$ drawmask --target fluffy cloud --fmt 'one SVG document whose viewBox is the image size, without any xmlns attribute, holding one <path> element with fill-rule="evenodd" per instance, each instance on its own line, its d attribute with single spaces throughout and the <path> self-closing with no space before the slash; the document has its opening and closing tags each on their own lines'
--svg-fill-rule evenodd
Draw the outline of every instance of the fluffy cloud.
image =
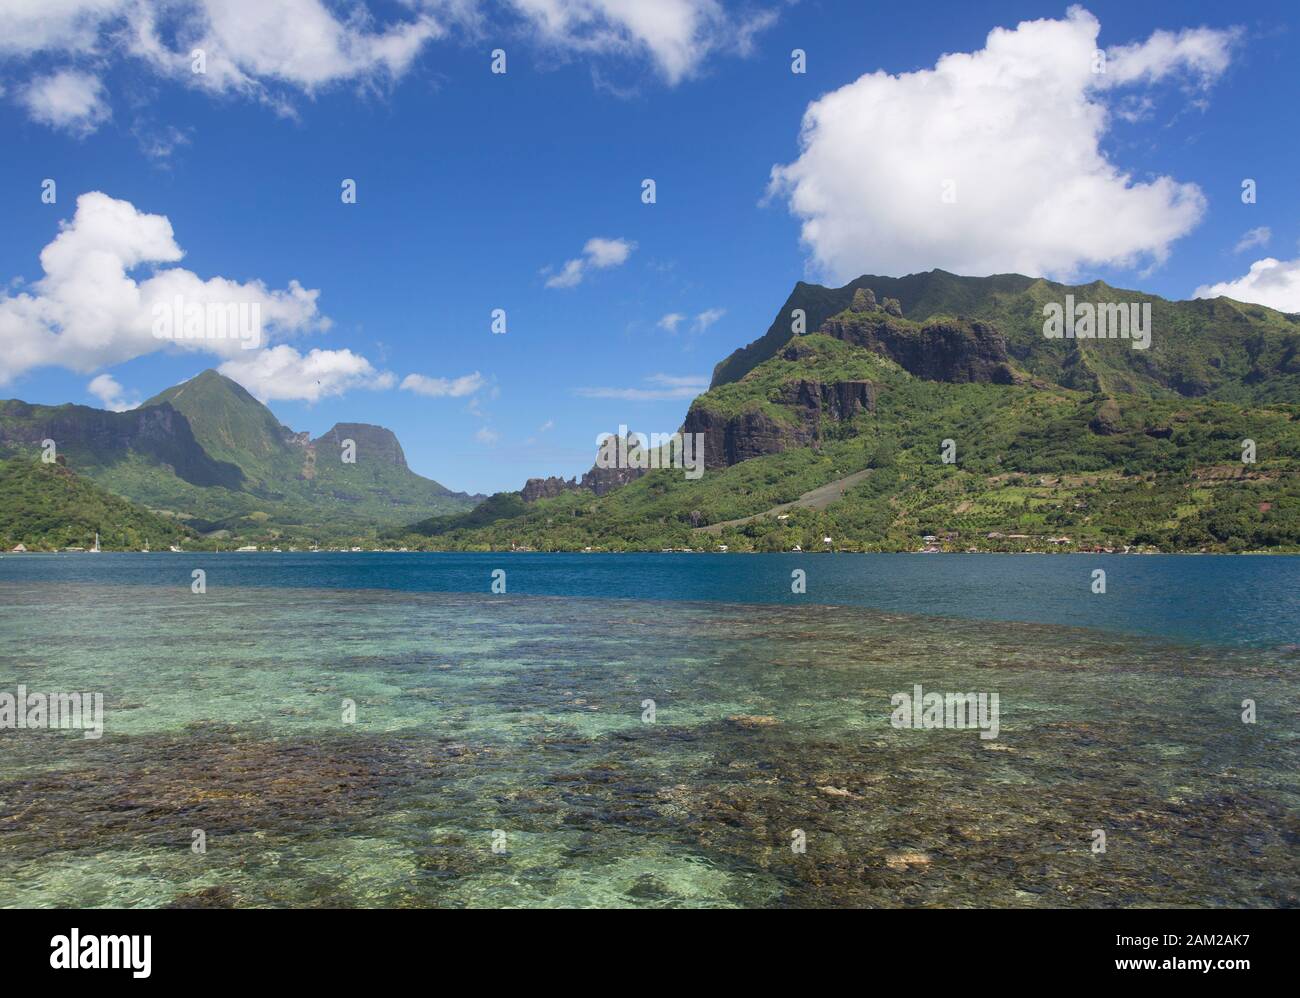
<svg viewBox="0 0 1300 998">
<path fill-rule="evenodd" d="M 328 85 L 348 81 L 370 84 L 401 78 L 429 41 L 446 36 L 447 28 L 435 15 L 434 9 L 468 9 L 462 0 L 428 0 L 381 27 L 361 4 L 339 17 L 320 0 L 8 0 L 0 6 L 0 54 L 15 60 L 35 56 L 93 57 L 98 65 L 110 65 L 113 59 L 131 58 L 165 77 L 216 93 L 240 92 L 289 114 L 291 92 L 311 94 Z M 89 132 L 109 114 L 98 79 L 68 68 L 23 87 L 20 98 L 34 120 L 55 126 Z M 195 72 L 194 50 L 202 50 L 202 72 Z"/>
<path fill-rule="evenodd" d="M 95 76 L 81 72 L 65 70 L 35 79 L 20 92 L 20 100 L 33 120 L 81 136 L 91 134 L 112 114 L 103 97 L 103 86 Z"/>
<path fill-rule="evenodd" d="M 36 52 L 88 52 L 95 48 L 102 24 L 119 15 L 127 8 L 129 0 L 6 0 L 0 7 L 0 53 L 25 54 Z"/>
<path fill-rule="evenodd" d="M 426 42 L 445 35 L 447 29 L 433 14 L 435 8 L 457 9 L 465 4 L 429 2 L 412 6 L 425 8 L 376 30 L 373 16 L 362 5 L 340 20 L 322 0 L 169 0 L 165 4 L 146 0 L 8 0 L 0 9 L 0 51 L 13 55 L 57 52 L 130 55 L 144 59 L 160 71 L 195 77 L 191 82 L 212 88 L 252 90 L 272 82 L 283 82 L 307 91 L 336 81 L 372 75 L 401 76 Z M 205 73 L 193 73 L 191 55 L 195 48 L 205 53 Z"/>
<path fill-rule="evenodd" d="M 164 77 L 215 93 L 238 93 L 292 114 L 292 96 L 348 81 L 371 87 L 400 79 L 433 41 L 446 40 L 458 26 L 465 43 L 479 45 L 486 32 L 516 34 L 551 51 L 601 57 L 648 59 L 670 85 L 694 74 L 709 55 L 721 52 L 748 53 L 753 35 L 775 21 L 774 12 L 732 18 L 717 0 L 510 0 L 505 4 L 489 4 L 481 0 L 403 0 L 399 4 L 309 0 L 5 0 L 0 5 L 0 55 L 16 60 L 39 55 L 109 66 L 114 60 L 131 59 Z M 203 72 L 194 72 L 192 52 L 203 50 Z"/>
<path fill-rule="evenodd" d="M 430 397 L 461 397 L 473 394 L 483 388 L 486 383 L 482 375 L 478 371 L 454 379 L 440 378 L 433 378 L 418 374 L 409 374 L 401 383 L 400 388 Z"/>
<path fill-rule="evenodd" d="M 1093 71 L 1100 25 L 1089 12 L 1073 6 L 1064 20 L 1038 20 L 992 31 L 979 52 L 944 54 L 933 68 L 903 74 L 871 73 L 810 103 L 803 119 L 798 160 L 773 168 L 769 194 L 787 198 L 817 267 L 838 281 L 871 272 L 898 274 L 940 267 L 960 272 L 984 274 L 1005 271 L 1068 277 L 1083 265 L 1132 265 L 1142 259 L 1164 260 L 1171 243 L 1198 224 L 1206 201 L 1198 187 L 1163 176 L 1139 183 L 1107 159 L 1100 146 L 1112 116 L 1106 98 L 1122 88 L 1176 77 L 1197 90 L 1205 87 L 1227 66 L 1238 33 L 1203 29 L 1176 34 L 1158 32 L 1145 41 L 1108 50 L 1104 73 Z"/>
<path fill-rule="evenodd" d="M 1106 52 L 1106 69 L 1098 85 L 1103 88 L 1141 82 L 1156 82 L 1177 71 L 1185 71 L 1194 85 L 1202 89 L 1208 88 L 1228 67 L 1231 57 L 1231 49 L 1240 37 L 1240 29 L 1216 30 L 1202 27 L 1176 32 L 1157 30 L 1147 40 L 1110 48 Z"/>
<path fill-rule="evenodd" d="M 587 242 L 584 248 L 584 254 L 591 265 L 598 268 L 605 268 L 622 265 L 628 258 L 631 252 L 635 248 L 635 244 L 622 239 L 609 239 L 594 237 Z"/>
<path fill-rule="evenodd" d="M 541 39 L 558 48 L 578 52 L 647 55 L 667 82 L 674 84 L 696 73 L 703 60 L 714 52 L 732 50 L 748 53 L 753 35 L 776 20 L 773 12 L 760 12 L 744 19 L 729 16 L 717 0 L 535 0 L 512 0 L 513 6 L 528 19 Z"/>
<path fill-rule="evenodd" d="M 1209 298 L 1223 296 L 1239 301 L 1259 304 L 1289 313 L 1300 313 L 1300 259 L 1281 261 L 1272 257 L 1259 260 L 1251 265 L 1249 272 L 1236 280 L 1198 287 L 1193 295 L 1197 298 Z"/>
<path fill-rule="evenodd" d="M 637 245 L 624 239 L 608 239 L 594 236 L 585 243 L 582 256 L 567 261 L 559 271 L 547 278 L 546 288 L 572 288 L 581 283 L 589 269 L 605 269 L 623 265 Z M 542 273 L 549 273 L 549 268 Z"/>
<path fill-rule="evenodd" d="M 430 13 L 420 13 L 379 30 L 371 30 L 372 20 L 363 7 L 346 20 L 339 20 L 321 0 L 191 0 L 180 5 L 187 11 L 173 47 L 165 42 L 153 11 L 146 3 L 134 8 L 130 20 L 131 36 L 130 52 L 151 62 L 160 72 L 191 77 L 192 82 L 209 89 L 261 95 L 276 84 L 286 84 L 308 93 L 343 80 L 401 77 L 426 43 L 445 34 L 446 30 Z M 204 53 L 204 73 L 194 73 L 191 53 L 197 49 Z"/>
<path fill-rule="evenodd" d="M 249 353 L 237 338 L 160 339 L 153 334 L 157 314 L 172 315 L 176 301 L 202 309 L 242 304 L 259 308 L 262 327 L 256 344 L 264 343 L 266 335 L 324 328 L 329 324 L 317 314 L 317 291 L 305 289 L 293 280 L 285 290 L 270 290 L 260 281 L 241 283 L 218 277 L 204 279 L 184 268 L 157 266 L 178 262 L 183 256 L 167 217 L 140 212 L 130 203 L 94 191 L 79 196 L 74 216 L 39 254 L 44 276 L 25 291 L 0 296 L 0 385 L 31 368 L 57 365 L 83 374 L 165 348 L 205 352 L 228 357 Z M 152 275 L 138 280 L 130 273 L 145 264 L 153 265 Z"/>
<path fill-rule="evenodd" d="M 287 399 L 315 402 L 324 397 L 341 395 L 352 389 L 386 389 L 392 387 L 395 379 L 391 372 L 378 372 L 366 358 L 347 349 L 333 350 L 312 349 L 305 355 L 290 346 L 284 344 L 224 362 L 217 370 L 240 384 L 265 403 L 277 399 Z"/>
<path fill-rule="evenodd" d="M 87 386 L 87 392 L 99 399 L 105 408 L 114 412 L 120 412 L 136 408 L 140 403 L 138 398 L 127 401 L 124 390 L 120 384 L 110 374 L 101 374 L 91 380 Z"/>
</svg>

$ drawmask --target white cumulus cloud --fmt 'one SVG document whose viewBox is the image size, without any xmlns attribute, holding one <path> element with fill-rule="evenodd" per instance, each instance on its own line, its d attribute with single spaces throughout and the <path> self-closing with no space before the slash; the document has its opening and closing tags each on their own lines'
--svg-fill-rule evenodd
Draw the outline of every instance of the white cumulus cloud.
<svg viewBox="0 0 1300 998">
<path fill-rule="evenodd" d="M 32 119 L 48 126 L 82 136 L 92 133 L 111 116 L 111 111 L 104 99 L 104 89 L 99 79 L 88 73 L 64 70 L 36 78 L 20 92 L 20 100 Z"/>
<path fill-rule="evenodd" d="M 219 366 L 219 372 L 237 382 L 260 400 L 267 402 L 277 399 L 286 399 L 315 402 L 324 397 L 341 395 L 353 389 L 391 389 L 395 379 L 391 373 L 377 371 L 366 358 L 347 349 L 330 350 L 314 349 L 305 354 L 288 345 L 283 344 L 229 360 Z"/>
<path fill-rule="evenodd" d="M 44 275 L 27 289 L 0 295 L 0 385 L 31 368 L 54 365 L 84 374 L 162 349 L 190 350 L 228 357 L 250 353 L 237 338 L 160 339 L 154 335 L 155 308 L 172 315 L 177 298 L 186 306 L 243 304 L 260 309 L 262 330 L 257 343 L 263 344 L 267 335 L 327 328 L 329 321 L 317 315 L 317 292 L 292 281 L 285 290 L 269 290 L 262 281 L 239 282 L 220 277 L 203 278 L 185 268 L 162 265 L 177 263 L 184 256 L 166 216 L 141 212 L 132 204 L 97 191 L 80 195 L 74 216 L 39 254 Z M 146 264 L 152 268 L 148 276 L 135 277 L 132 273 Z"/>
<path fill-rule="evenodd" d="M 89 393 L 99 399 L 105 408 L 114 412 L 121 412 L 136 408 L 140 403 L 138 396 L 128 401 L 123 387 L 110 375 L 106 373 L 97 376 L 89 382 L 86 389 Z"/>
<path fill-rule="evenodd" d="M 95 48 L 101 27 L 105 22 L 122 14 L 131 0 L 6 0 L 0 6 L 0 53 L 17 54 L 58 51 L 67 52 L 89 52 Z"/>
<path fill-rule="evenodd" d="M 136 8 L 130 18 L 132 54 L 144 58 L 165 74 L 188 77 L 191 83 L 213 90 L 261 94 L 280 83 L 309 93 L 330 84 L 353 79 L 397 78 L 404 74 L 426 43 L 445 34 L 447 29 L 430 14 L 422 12 L 377 29 L 366 7 L 359 7 L 342 20 L 322 0 L 190 0 L 179 5 L 186 13 L 173 45 L 169 45 L 150 7 Z M 204 72 L 193 73 L 193 51 L 203 51 Z"/>
<path fill-rule="evenodd" d="M 529 19 L 540 39 L 562 50 L 604 54 L 613 53 L 649 57 L 667 83 L 674 84 L 695 74 L 708 56 L 716 52 L 734 51 L 744 54 L 750 50 L 753 35 L 773 23 L 776 13 L 762 10 L 740 17 L 729 14 L 718 0 L 510 0 L 515 8 Z"/>
<path fill-rule="evenodd" d="M 169 81 L 219 94 L 237 94 L 258 100 L 284 114 L 293 114 L 295 97 L 347 82 L 369 90 L 399 81 L 433 43 L 448 41 L 458 28 L 461 44 L 480 46 L 485 36 L 518 38 L 549 53 L 648 62 L 669 85 L 696 74 L 708 58 L 719 53 L 748 54 L 755 34 L 775 21 L 774 9 L 732 16 L 718 0 L 476 0 L 74 0 L 3 0 L 0 4 L 0 52 L 14 67 L 38 57 L 43 70 L 53 58 L 108 68 L 127 60 Z M 201 71 L 196 71 L 195 51 L 202 51 Z"/>
<path fill-rule="evenodd" d="M 933 67 L 895 75 L 871 72 L 809 104 L 803 119 L 798 160 L 773 168 L 769 195 L 787 198 L 790 210 L 802 220 L 802 236 L 816 267 L 838 281 L 870 272 L 900 274 L 938 267 L 964 273 L 986 274 L 1007 271 L 1067 278 L 1084 265 L 1132 266 L 1142 260 L 1163 261 L 1171 243 L 1194 227 L 1204 213 L 1205 199 L 1197 185 L 1162 176 L 1137 181 L 1107 157 L 1100 144 L 1112 121 L 1108 98 L 1119 90 L 1175 77 L 1200 90 L 1227 67 L 1239 33 L 1206 29 L 1156 33 L 1145 41 L 1108 49 L 1104 72 L 1093 72 L 1101 25 L 1088 11 L 1073 6 L 1063 20 L 1037 20 L 991 31 L 981 51 L 944 54 Z"/>
<path fill-rule="evenodd" d="M 1284 261 L 1269 257 L 1253 262 L 1248 273 L 1234 280 L 1198 287 L 1193 296 L 1197 298 L 1209 298 L 1223 296 L 1239 301 L 1259 304 L 1288 313 L 1300 313 L 1300 259 Z"/>
</svg>

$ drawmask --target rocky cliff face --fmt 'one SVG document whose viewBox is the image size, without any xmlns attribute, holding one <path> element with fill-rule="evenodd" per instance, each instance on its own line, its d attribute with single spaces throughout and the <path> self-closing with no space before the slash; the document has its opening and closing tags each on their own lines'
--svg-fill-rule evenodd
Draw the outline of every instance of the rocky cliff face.
<svg viewBox="0 0 1300 998">
<path fill-rule="evenodd" d="M 724 416 L 700 405 L 693 405 L 688 412 L 683 432 L 703 434 L 704 471 L 728 466 L 753 458 L 811 444 L 814 439 L 805 427 L 783 425 L 761 411 L 749 410 L 730 417 Z"/>
<path fill-rule="evenodd" d="M 191 485 L 240 488 L 244 477 L 237 466 L 212 459 L 196 441 L 186 417 L 167 403 L 116 413 L 78 405 L 42 406 L 14 400 L 0 403 L 0 449 L 38 455 L 46 438 L 54 441 L 57 451 L 76 469 L 109 465 L 133 453 L 160 464 Z"/>
<path fill-rule="evenodd" d="M 824 418 L 839 421 L 852 418 L 863 411 L 873 411 L 875 407 L 875 387 L 870 382 L 863 380 L 828 383 L 804 380 L 786 382 L 782 389 L 780 403 L 804 410 L 805 420 L 819 426 Z"/>
<path fill-rule="evenodd" d="M 357 463 L 380 462 L 406 468 L 405 455 L 398 440 L 391 430 L 377 425 L 357 423 L 337 423 L 327 432 L 312 442 L 315 447 L 329 447 L 335 452 L 341 449 L 343 440 L 352 439 L 356 445 Z"/>
<path fill-rule="evenodd" d="M 801 379 L 784 383 L 774 401 L 787 408 L 793 418 L 783 422 L 760 410 L 750 409 L 731 416 L 724 416 L 703 405 L 694 404 L 685 418 L 684 433 L 703 433 L 705 469 L 724 467 L 754 458 L 816 443 L 823 435 L 828 423 L 845 421 L 875 409 L 876 387 L 867 381 L 821 382 Z"/>
<path fill-rule="evenodd" d="M 819 331 L 850 343 L 864 347 L 891 359 L 915 376 L 930 380 L 958 383 L 982 383 L 1013 384 L 1016 379 L 1009 362 L 1006 340 L 992 324 L 969 320 L 938 320 L 920 326 L 898 321 L 892 313 L 878 307 L 861 310 L 856 302 L 850 314 L 826 320 Z"/>
<path fill-rule="evenodd" d="M 602 496 L 633 481 L 646 473 L 646 469 L 636 468 L 604 468 L 594 467 L 582 476 L 581 487 L 589 490 L 598 496 Z"/>
<path fill-rule="evenodd" d="M 553 498 L 565 492 L 577 490 L 580 486 L 577 477 L 567 480 L 559 476 L 552 476 L 545 478 L 534 478 L 528 479 L 520 493 L 522 499 L 526 502 L 533 502 L 545 498 Z"/>
<path fill-rule="evenodd" d="M 587 491 L 598 497 L 605 495 L 645 474 L 645 469 L 635 468 L 602 468 L 594 466 L 580 478 L 567 479 L 558 476 L 528 479 L 519 495 L 526 502 L 533 502 L 543 498 L 552 498 L 568 491 Z"/>
</svg>

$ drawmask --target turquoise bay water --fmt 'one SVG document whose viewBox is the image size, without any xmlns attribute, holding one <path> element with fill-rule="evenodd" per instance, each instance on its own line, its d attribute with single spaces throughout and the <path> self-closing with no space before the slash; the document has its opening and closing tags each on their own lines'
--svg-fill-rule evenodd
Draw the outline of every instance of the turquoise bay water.
<svg viewBox="0 0 1300 998">
<path fill-rule="evenodd" d="M 813 603 L 967 619 L 1010 620 L 1087 627 L 1187 641 L 1270 646 L 1300 641 L 1300 556 L 947 555 L 842 555 L 600 554 L 228 553 L 216 554 L 0 555 L 0 581 L 41 583 L 76 582 L 189 586 L 193 568 L 204 568 L 213 586 L 307 587 L 489 594 L 493 569 L 506 571 L 508 594 L 643 600 L 688 600 L 801 606 Z M 1107 595 L 1092 594 L 1092 572 L 1099 568 L 1107 573 Z M 791 593 L 791 571 L 807 572 L 807 593 Z"/>
<path fill-rule="evenodd" d="M 10 556 L 0 557 L 0 690 L 99 691 L 105 695 L 105 737 L 94 742 L 73 731 L 0 731 L 0 905 L 199 906 L 953 906 L 1296 905 L 1300 882 L 1296 837 L 1300 558 L 842 556 L 256 555 Z M 891 694 L 925 690 L 998 692 L 1001 734 L 991 741 L 970 730 L 899 730 L 890 725 Z M 789 593 L 792 568 L 808 571 L 808 595 Z M 1092 567 L 1107 569 L 1107 594 L 1090 593 Z M 507 593 L 489 593 L 493 568 L 507 571 Z M 207 594 L 190 592 L 191 570 L 207 571 Z M 1257 703 L 1258 724 L 1240 720 L 1245 698 Z M 191 850 L 196 828 L 206 835 L 206 853 Z"/>
</svg>

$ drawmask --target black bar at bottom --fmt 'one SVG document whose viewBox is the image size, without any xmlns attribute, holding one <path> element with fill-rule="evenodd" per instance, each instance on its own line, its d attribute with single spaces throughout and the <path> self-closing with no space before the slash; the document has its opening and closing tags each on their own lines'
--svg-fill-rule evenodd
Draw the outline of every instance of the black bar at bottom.
<svg viewBox="0 0 1300 998">
<path fill-rule="evenodd" d="M 1263 972 L 1275 977 L 1290 967 L 1282 952 L 1295 924 L 1282 925 L 1291 915 L 1253 910 L 1105 911 L 855 911 L 776 921 L 742 914 L 705 925 L 691 915 L 587 922 L 583 914 L 520 915 L 503 924 L 491 915 L 440 911 L 120 911 L 0 910 L 0 946 L 7 985 L 35 977 L 77 986 L 111 980 L 127 985 L 259 982 L 336 986 L 369 983 L 398 974 L 476 965 L 496 982 L 512 973 L 529 974 L 535 985 L 552 973 L 562 980 L 595 973 L 603 963 L 649 975 L 667 974 L 676 959 L 702 960 L 740 978 L 784 964 L 829 972 L 836 964 L 850 975 L 872 966 L 906 968 L 910 980 L 974 984 L 987 972 L 1051 981 L 1087 982 L 1102 979 L 1162 979 L 1183 985 L 1194 979 L 1228 986 Z"/>
</svg>

